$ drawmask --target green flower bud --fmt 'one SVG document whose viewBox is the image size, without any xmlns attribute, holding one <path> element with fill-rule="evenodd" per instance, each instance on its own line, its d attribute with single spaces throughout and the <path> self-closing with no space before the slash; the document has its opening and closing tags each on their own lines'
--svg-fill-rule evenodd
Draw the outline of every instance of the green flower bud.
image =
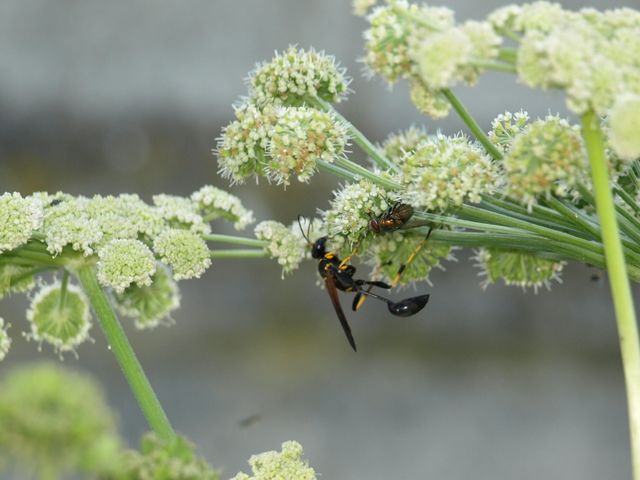
<svg viewBox="0 0 640 480">
<path fill-rule="evenodd" d="M 195 278 L 199 278 L 211 264 L 210 252 L 204 240 L 199 236 L 187 230 L 170 229 L 163 232 L 154 240 L 153 249 L 163 262 L 171 267 L 174 279 L 177 280 Z"/>
<path fill-rule="evenodd" d="M 123 480 L 219 480 L 219 473 L 211 468 L 205 460 L 196 455 L 194 445 L 182 436 L 177 436 L 175 440 L 168 444 L 160 439 L 153 433 L 146 433 L 141 442 L 141 452 L 130 451 L 125 455 L 126 473 Z"/>
<path fill-rule="evenodd" d="M 117 434 L 115 417 L 105 402 L 104 394 L 98 385 L 88 376 L 67 370 L 55 365 L 41 363 L 9 371 L 0 384 L 0 425 L 0 457 L 14 465 L 22 466 L 20 478 L 31 478 L 35 472 L 38 478 L 69 478 L 70 474 L 84 473 L 81 478 L 118 478 L 122 441 Z"/>
<path fill-rule="evenodd" d="M 316 97 L 329 102 L 338 102 L 342 100 L 348 91 L 349 80 L 345 77 L 345 70 L 336 65 L 334 57 L 326 55 L 322 52 L 299 50 L 292 46 L 281 54 L 277 54 L 271 61 L 258 66 L 249 76 L 250 90 L 250 101 L 260 109 L 268 105 L 276 105 L 299 106 L 309 102 Z"/>
<path fill-rule="evenodd" d="M 348 138 L 346 128 L 329 114 L 318 110 L 303 107 L 299 108 L 285 108 L 280 111 L 278 120 L 274 128 L 268 151 L 270 159 L 266 165 L 266 175 L 277 183 L 287 186 L 291 175 L 295 175 L 300 182 L 307 182 L 316 170 L 316 162 L 321 159 L 331 163 L 336 157 L 345 157 L 345 149 Z"/>
<path fill-rule="evenodd" d="M 253 476 L 249 476 L 243 473 L 239 473 L 230 480 L 316 480 L 317 478 L 314 469 L 310 467 L 306 461 L 302 459 L 303 449 L 299 443 L 294 441 L 288 441 L 283 443 L 281 452 L 271 451 L 252 456 L 249 461 L 252 470 Z"/>
<path fill-rule="evenodd" d="M 442 211 L 453 206 L 460 206 L 464 201 L 479 202 L 481 194 L 494 192 L 501 181 L 498 168 L 480 147 L 470 143 L 462 136 L 448 137 L 439 133 L 419 146 L 413 154 L 409 155 L 402 166 L 402 176 L 401 181 L 405 187 L 403 200 L 415 207 L 423 207 L 429 210 Z"/>
<path fill-rule="evenodd" d="M 40 228 L 43 218 L 43 206 L 40 200 L 33 198 L 24 198 L 17 192 L 11 193 L 6 193 L 0 195 L 0 240 L 0 254 L 6 251 L 12 250 L 22 245 L 28 241 L 34 230 Z"/>
<path fill-rule="evenodd" d="M 584 148 L 579 131 L 570 125 L 567 121 L 556 116 L 549 116 L 542 120 L 538 120 L 526 126 L 521 133 L 513 138 L 511 148 L 503 160 L 508 183 L 507 188 L 508 193 L 528 206 L 532 205 L 537 197 L 553 194 L 566 197 L 575 184 L 584 177 L 587 170 Z"/>
<path fill-rule="evenodd" d="M 609 114 L 609 125 L 608 138 L 609 144 L 617 156 L 624 160 L 632 160 L 640 158 L 640 95 L 629 95 L 619 96 Z"/>
<path fill-rule="evenodd" d="M 132 239 L 117 239 L 109 242 L 98 250 L 97 278 L 102 285 L 113 288 L 116 292 L 121 293 L 132 284 L 143 285 L 149 285 L 156 268 L 155 258 L 149 247 L 140 241 Z"/>
<path fill-rule="evenodd" d="M 162 323 L 173 323 L 170 314 L 180 306 L 180 297 L 178 287 L 165 267 L 158 266 L 155 273 L 151 278 L 151 284 L 143 286 L 131 285 L 122 292 L 114 294 L 115 306 L 121 314 L 133 318 L 138 329 L 152 328 Z"/>
<path fill-rule="evenodd" d="M 536 293 L 541 286 L 549 288 L 551 280 L 560 281 L 560 276 L 564 263 L 541 258 L 531 254 L 517 251 L 509 251 L 483 248 L 476 253 L 477 266 L 482 269 L 481 274 L 486 277 L 482 285 L 484 289 L 490 284 L 495 283 L 498 279 L 502 279 L 506 285 L 515 285 L 523 288 L 532 287 Z"/>
<path fill-rule="evenodd" d="M 195 203 L 197 210 L 204 219 L 208 222 L 220 217 L 233 222 L 235 230 L 241 230 L 255 221 L 252 211 L 245 209 L 239 198 L 225 191 L 210 185 L 206 185 L 191 195 L 191 201 Z"/>
<path fill-rule="evenodd" d="M 88 332 L 91 326 L 91 314 L 88 300 L 80 288 L 71 284 L 67 285 L 64 297 L 61 282 L 57 281 L 52 284 L 43 286 L 32 299 L 26 316 L 31 325 L 30 332 L 26 335 L 28 339 L 32 339 L 40 343 L 45 342 L 51 344 L 57 352 L 71 351 L 75 353 L 75 348 L 89 338 Z"/>
<path fill-rule="evenodd" d="M 12 341 L 8 334 L 8 325 L 5 325 L 4 319 L 0 317 L 0 361 L 2 361 L 7 354 L 10 348 Z"/>
</svg>

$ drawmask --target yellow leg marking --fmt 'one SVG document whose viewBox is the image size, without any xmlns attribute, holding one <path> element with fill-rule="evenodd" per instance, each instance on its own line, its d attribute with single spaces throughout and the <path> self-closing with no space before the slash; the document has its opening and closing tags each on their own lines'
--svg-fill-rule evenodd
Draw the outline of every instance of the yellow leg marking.
<svg viewBox="0 0 640 480">
<path fill-rule="evenodd" d="M 360 245 L 360 242 L 357 242 L 356 244 L 349 255 L 342 260 L 339 266 L 341 269 L 347 265 L 348 265 L 351 259 L 356 255 Z"/>
<path fill-rule="evenodd" d="M 405 263 L 401 265 L 398 271 L 391 284 L 392 288 L 396 287 L 400 281 L 402 274 L 415 258 L 422 249 L 427 243 L 433 228 L 432 226 L 425 237 L 412 252 Z"/>
</svg>

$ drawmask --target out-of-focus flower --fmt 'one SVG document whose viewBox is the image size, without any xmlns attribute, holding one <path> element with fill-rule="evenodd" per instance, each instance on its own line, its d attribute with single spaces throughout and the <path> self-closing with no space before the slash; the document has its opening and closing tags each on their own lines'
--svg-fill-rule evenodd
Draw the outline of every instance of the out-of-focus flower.
<svg viewBox="0 0 640 480">
<path fill-rule="evenodd" d="M 43 207 L 41 201 L 35 198 L 23 198 L 18 192 L 0 194 L 0 253 L 17 248 L 28 241 L 34 231 L 41 226 L 43 218 Z"/>
<path fill-rule="evenodd" d="M 143 242 L 133 239 L 117 239 L 109 242 L 98 250 L 97 277 L 101 284 L 112 288 L 117 292 L 121 293 L 132 284 L 143 285 L 149 285 L 156 268 L 156 262 L 152 251 Z"/>
<path fill-rule="evenodd" d="M 163 262 L 171 267 L 174 280 L 198 278 L 202 275 L 211 264 L 210 252 L 206 244 L 202 238 L 191 231 L 176 229 L 170 229 L 163 232 L 154 240 L 153 249 Z"/>
<path fill-rule="evenodd" d="M 252 471 L 253 477 L 243 473 L 239 473 L 230 480 L 316 480 L 317 478 L 314 469 L 310 467 L 306 461 L 302 459 L 303 449 L 299 443 L 294 441 L 283 442 L 281 452 L 271 451 L 252 456 L 249 461 Z"/>
</svg>

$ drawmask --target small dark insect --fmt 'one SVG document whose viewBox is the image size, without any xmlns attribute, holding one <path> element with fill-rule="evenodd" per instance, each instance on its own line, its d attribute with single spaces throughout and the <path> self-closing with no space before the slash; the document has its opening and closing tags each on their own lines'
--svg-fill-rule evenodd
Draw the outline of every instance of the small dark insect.
<svg viewBox="0 0 640 480">
<path fill-rule="evenodd" d="M 402 227 L 412 217 L 414 210 L 411 205 L 397 202 L 380 215 L 376 217 L 370 214 L 370 219 L 369 226 L 372 231 L 377 234 L 396 230 Z"/>
<path fill-rule="evenodd" d="M 50 208 L 51 207 L 58 205 L 62 203 L 62 199 L 53 199 L 49 204 Z"/>
<path fill-rule="evenodd" d="M 312 258 L 319 259 L 318 270 L 325 283 L 326 288 L 341 325 L 349 343 L 355 352 L 356 346 L 354 338 L 339 300 L 338 291 L 351 292 L 356 293 L 352 309 L 356 310 L 362 296 L 374 298 L 386 303 L 390 313 L 397 316 L 406 317 L 416 314 L 425 307 L 429 299 L 429 294 L 409 298 L 396 302 L 370 291 L 372 287 L 390 289 L 391 285 L 378 281 L 371 281 L 353 278 L 357 269 L 352 265 L 342 262 L 335 253 L 326 251 L 327 236 L 322 237 L 313 242 L 308 239 L 308 231 L 305 235 L 298 216 L 300 228 L 311 249 Z"/>
</svg>

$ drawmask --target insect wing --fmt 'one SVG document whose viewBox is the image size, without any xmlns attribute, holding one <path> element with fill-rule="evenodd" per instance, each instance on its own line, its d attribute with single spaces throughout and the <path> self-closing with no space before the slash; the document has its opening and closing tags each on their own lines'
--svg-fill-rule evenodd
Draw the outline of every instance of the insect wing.
<svg viewBox="0 0 640 480">
<path fill-rule="evenodd" d="M 345 315 L 340 304 L 338 293 L 333 275 L 329 273 L 325 277 L 325 285 L 330 298 L 344 332 L 353 350 L 356 351 L 355 341 Z"/>
</svg>

